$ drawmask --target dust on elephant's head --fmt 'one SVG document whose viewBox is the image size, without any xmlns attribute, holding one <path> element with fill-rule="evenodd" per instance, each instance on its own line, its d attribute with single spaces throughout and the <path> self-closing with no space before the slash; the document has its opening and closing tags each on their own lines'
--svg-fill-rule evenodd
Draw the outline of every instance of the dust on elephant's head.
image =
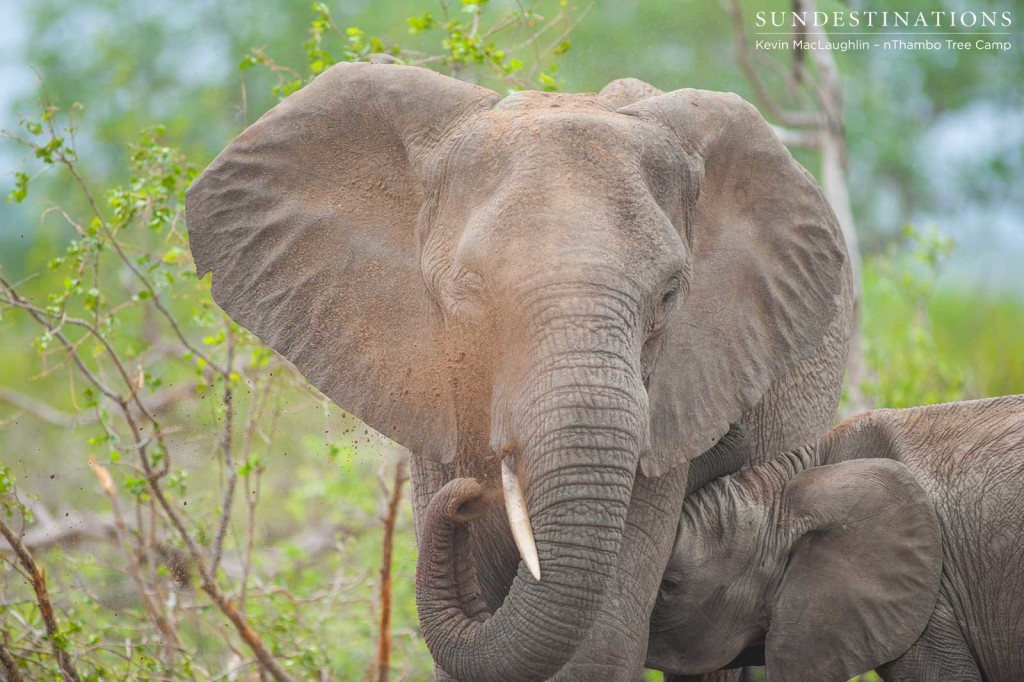
<svg viewBox="0 0 1024 682">
<path fill-rule="evenodd" d="M 507 97 L 415 67 L 341 63 L 274 108 L 233 142 L 189 189 L 187 217 L 198 272 L 213 271 L 213 297 L 230 315 L 288 358 L 333 401 L 423 457 L 455 462 L 462 472 L 494 480 L 501 452 L 523 482 L 545 579 L 539 584 L 522 582 L 488 628 L 510 628 L 510 649 L 536 652 L 531 675 L 542 678 L 563 664 L 593 620 L 617 551 L 636 470 L 655 477 L 701 453 L 762 398 L 770 384 L 816 348 L 836 314 L 846 255 L 835 219 L 811 177 L 795 162 L 754 108 L 735 96 L 689 89 L 664 94 L 634 81 L 620 81 L 601 95 L 518 93 Z M 458 677 L 479 678 L 468 650 L 488 637 L 465 636 L 458 644 L 424 626 L 429 645 L 447 652 Z M 530 615 L 514 611 L 517 604 L 578 604 L 569 612 Z M 507 663 L 488 662 L 494 676 L 521 667 L 506 654 Z"/>
</svg>

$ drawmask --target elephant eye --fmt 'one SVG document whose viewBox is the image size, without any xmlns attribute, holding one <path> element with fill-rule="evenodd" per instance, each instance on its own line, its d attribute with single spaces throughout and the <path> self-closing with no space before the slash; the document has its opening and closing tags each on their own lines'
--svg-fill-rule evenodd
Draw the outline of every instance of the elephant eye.
<svg viewBox="0 0 1024 682">
<path fill-rule="evenodd" d="M 678 300 L 680 291 L 680 282 L 677 277 L 673 277 L 668 283 L 663 291 L 660 301 L 654 316 L 653 324 L 654 330 L 659 330 L 663 325 L 669 312 L 673 309 Z"/>
<path fill-rule="evenodd" d="M 446 297 L 450 306 L 463 312 L 478 310 L 483 286 L 483 278 L 476 273 L 468 270 L 460 270 L 449 282 L 446 288 Z"/>
<path fill-rule="evenodd" d="M 661 304 L 663 308 L 668 307 L 674 304 L 678 298 L 682 287 L 682 283 L 679 275 L 674 275 L 668 281 L 663 292 Z"/>
<path fill-rule="evenodd" d="M 661 582 L 660 590 L 664 592 L 671 592 L 679 588 L 680 584 L 678 581 L 670 578 L 664 578 Z"/>
<path fill-rule="evenodd" d="M 477 293 L 482 287 L 482 277 L 475 272 L 467 270 L 462 270 L 454 279 L 454 284 L 456 288 L 460 293 L 467 294 Z"/>
</svg>

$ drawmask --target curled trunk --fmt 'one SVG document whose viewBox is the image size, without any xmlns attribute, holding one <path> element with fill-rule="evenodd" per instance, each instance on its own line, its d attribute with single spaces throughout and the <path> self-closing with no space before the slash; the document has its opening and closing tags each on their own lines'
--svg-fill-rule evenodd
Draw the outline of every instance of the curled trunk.
<svg viewBox="0 0 1024 682">
<path fill-rule="evenodd" d="M 577 546 L 565 548 L 558 560 L 541 545 L 544 579 L 537 582 L 525 569 L 521 569 L 503 606 L 492 616 L 482 597 L 468 547 L 471 522 L 479 517 L 490 504 L 501 504 L 495 492 L 487 491 L 474 479 L 455 479 L 444 486 L 434 497 L 426 514 L 416 578 L 417 598 L 424 635 L 435 660 L 459 681 L 494 680 L 539 680 L 548 678 L 570 659 L 599 610 L 605 582 L 613 567 L 621 529 L 607 529 L 591 534 L 608 556 L 593 563 L 597 548 L 585 548 L 589 543 L 581 530 Z"/>
<path fill-rule="evenodd" d="M 417 573 L 417 601 L 424 638 L 437 664 L 462 682 L 548 679 L 569 661 L 599 614 L 608 581 L 615 570 L 638 459 L 646 405 L 635 397 L 644 393 L 609 387 L 607 380 L 611 374 L 618 387 L 640 385 L 633 367 L 624 361 L 613 366 L 605 362 L 599 372 L 605 383 L 581 384 L 580 377 L 594 378 L 592 366 L 565 373 L 565 365 L 541 378 L 517 424 L 524 448 L 516 457 L 520 474 L 528 484 L 526 495 L 540 562 L 541 580 L 537 581 L 522 563 L 505 602 L 492 615 L 483 600 L 467 546 L 474 520 L 489 506 L 501 503 L 501 491 L 482 488 L 474 479 L 455 479 L 442 488 L 431 501 L 423 524 Z"/>
</svg>

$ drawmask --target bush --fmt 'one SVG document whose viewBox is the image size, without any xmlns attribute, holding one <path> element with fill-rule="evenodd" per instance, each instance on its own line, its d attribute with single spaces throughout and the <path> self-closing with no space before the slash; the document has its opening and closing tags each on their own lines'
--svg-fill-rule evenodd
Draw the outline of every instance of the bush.
<svg viewBox="0 0 1024 682">
<path fill-rule="evenodd" d="M 332 405 L 295 373 L 293 367 L 224 315 L 210 298 L 209 281 L 196 280 L 184 222 L 184 192 L 199 170 L 157 127 L 144 131 L 130 149 L 129 181 L 100 191 L 89 179 L 77 143 L 79 105 L 64 111 L 44 100 L 39 116 L 24 119 L 12 138 L 26 148 L 39 172 L 19 171 L 8 200 L 21 203 L 39 191 L 62 198 L 43 208 L 42 221 L 59 220 L 61 235 L 52 241 L 40 236 L 33 251 L 44 258 L 14 265 L 25 276 L 0 275 L 0 309 L 11 365 L 0 398 L 15 409 L 5 418 L 3 463 L 0 467 L 0 526 L 13 552 L 4 556 L 13 568 L 0 579 L 0 665 L 10 679 L 135 680 L 254 679 L 387 679 L 390 673 L 419 680 L 431 676 L 431 662 L 417 630 L 413 583 L 415 556 L 411 512 L 401 501 L 406 481 L 406 453 Z M 438 45 L 433 53 L 406 50 L 353 28 L 338 29 L 324 4 L 314 4 L 303 72 L 280 64 L 260 48 L 242 59 L 240 69 L 265 68 L 275 76 L 274 94 L 285 97 L 340 58 L 398 60 L 432 66 L 509 89 L 558 89 L 557 61 L 568 49 L 573 19 L 564 2 L 548 20 L 527 9 L 489 18 L 485 0 L 465 1 L 459 14 L 410 17 L 409 31 Z M 529 57 L 518 58 L 495 41 L 517 37 L 530 47 Z"/>
</svg>

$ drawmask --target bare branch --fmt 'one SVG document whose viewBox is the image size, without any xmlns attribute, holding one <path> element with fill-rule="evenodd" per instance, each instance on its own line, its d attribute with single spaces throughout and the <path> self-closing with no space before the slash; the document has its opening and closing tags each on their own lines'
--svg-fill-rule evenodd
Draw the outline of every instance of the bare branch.
<svg viewBox="0 0 1024 682">
<path fill-rule="evenodd" d="M 221 448 L 228 477 L 224 489 L 219 522 L 212 555 L 210 571 L 215 576 L 221 560 L 224 539 L 228 528 L 238 476 L 233 453 L 233 430 L 234 416 L 232 379 L 231 375 L 234 359 L 235 341 L 230 324 L 226 322 L 227 330 L 227 352 L 226 369 L 228 374 L 224 378 L 223 406 L 225 413 L 221 444 Z"/>
<path fill-rule="evenodd" d="M 796 128 L 817 127 L 820 122 L 817 113 L 801 112 L 791 112 L 783 109 L 771 95 L 753 63 L 750 46 L 741 10 L 736 0 L 722 0 L 724 8 L 732 19 L 734 43 L 734 47 L 739 64 L 754 90 L 760 103 L 768 111 L 770 115 L 783 125 Z"/>
<path fill-rule="evenodd" d="M 146 410 L 139 397 L 137 383 L 129 375 L 120 357 L 106 337 L 94 325 L 87 321 L 62 315 L 58 319 L 60 325 L 71 324 L 85 329 L 99 342 L 115 367 L 129 392 L 128 396 L 119 395 L 87 367 L 77 352 L 77 346 L 70 341 L 51 320 L 55 316 L 50 312 L 33 305 L 18 294 L 7 280 L 0 276 L 0 285 L 6 297 L 0 301 L 26 311 L 43 327 L 60 342 L 82 374 L 98 391 L 117 405 L 130 429 L 144 466 L 149 474 L 149 462 L 145 449 L 146 444 L 135 416 L 129 406 L 133 402 L 143 417 L 150 423 L 153 435 L 166 454 L 167 450 L 158 422 Z M 154 474 L 157 480 L 168 472 L 169 457 L 165 457 L 160 470 Z"/>
<path fill-rule="evenodd" d="M 109 516 L 84 516 L 76 514 L 50 523 L 37 524 L 27 529 L 20 538 L 23 545 L 29 552 L 36 553 L 58 546 L 67 546 L 94 541 L 109 541 L 116 538 L 116 530 L 113 518 Z M 13 548 L 0 548 L 0 553 L 13 553 Z"/>
<path fill-rule="evenodd" d="M 52 604 L 49 597 L 44 571 L 37 565 L 29 551 L 25 548 L 17 534 L 0 517 L 0 533 L 4 536 L 14 552 L 18 561 L 30 578 L 51 647 L 64 679 L 68 682 L 81 682 L 78 674 L 64 646 Z"/>
<path fill-rule="evenodd" d="M 862 296 L 862 268 L 857 231 L 849 192 L 847 172 L 847 157 L 842 89 L 838 68 L 832 52 L 826 49 L 812 49 L 811 54 L 820 83 L 815 90 L 823 115 L 821 139 L 822 186 L 839 222 L 846 244 L 853 276 L 855 315 L 854 328 L 851 334 L 851 346 L 847 363 L 850 409 L 856 412 L 870 407 L 861 390 L 865 372 L 861 334 L 860 315 Z M 827 36 L 822 27 L 812 25 L 808 29 L 813 42 L 826 42 Z M 808 12 L 816 11 L 816 0 L 794 0 L 795 6 Z"/>
<path fill-rule="evenodd" d="M 94 411 L 71 414 L 53 407 L 47 403 L 9 388 L 0 386 L 0 401 L 9 403 L 20 410 L 61 428 L 72 428 L 94 424 L 100 421 L 99 415 Z M 150 414 L 158 414 L 171 408 L 195 394 L 197 383 L 186 383 L 142 399 L 143 409 Z M 136 406 L 132 405 L 131 409 L 141 416 Z"/>
<path fill-rule="evenodd" d="M 9 682 L 23 682 L 24 678 L 21 675 L 13 656 L 7 647 L 5 642 L 0 641 L 0 666 Z"/>
<path fill-rule="evenodd" d="M 405 459 L 397 461 L 386 513 L 383 519 L 384 524 L 382 546 L 380 593 L 380 614 L 377 655 L 375 663 L 375 678 L 377 682 L 388 682 L 390 675 L 391 638 L 393 545 L 395 528 L 403 485 L 407 479 Z"/>
<path fill-rule="evenodd" d="M 187 529 L 181 516 L 169 502 L 147 459 L 143 456 L 142 460 L 150 490 L 179 536 L 184 542 L 200 576 L 202 589 L 231 622 L 242 639 L 250 648 L 265 670 L 278 682 L 294 682 L 294 678 L 285 671 L 270 652 L 266 648 L 260 637 L 251 627 L 248 621 L 222 591 L 207 566 L 202 551 L 195 538 Z"/>
<path fill-rule="evenodd" d="M 789 147 L 797 147 L 811 149 L 820 149 L 821 143 L 821 139 L 818 131 L 802 130 L 795 130 L 778 126 L 772 126 L 775 133 L 782 143 Z"/>
<path fill-rule="evenodd" d="M 111 502 L 118 543 L 127 563 L 129 574 L 135 584 L 144 607 L 152 619 L 165 643 L 179 649 L 183 647 L 175 629 L 161 608 L 159 601 L 153 599 L 142 576 L 140 565 L 129 538 L 117 495 L 117 491 L 109 472 L 101 465 L 92 460 L 90 464 L 100 482 L 101 486 Z M 165 651 L 171 651 L 170 647 L 165 647 Z"/>
<path fill-rule="evenodd" d="M 108 225 L 88 184 L 78 170 L 77 163 L 77 155 L 73 151 L 71 157 L 63 149 L 55 158 L 65 167 L 84 196 L 97 220 L 104 235 L 122 262 L 127 267 L 150 294 L 153 303 L 167 321 L 180 342 L 196 356 L 204 359 L 208 364 L 219 372 L 225 372 L 215 362 L 187 339 L 176 319 L 163 303 L 159 293 L 152 283 L 126 254 L 121 244 L 114 236 Z M 52 117 L 49 122 L 52 137 L 57 137 Z"/>
<path fill-rule="evenodd" d="M 143 411 L 133 384 L 117 354 L 103 335 L 87 321 L 61 317 L 61 319 L 88 329 L 105 348 L 131 393 L 127 398 L 120 396 L 102 382 L 83 362 L 68 339 L 50 323 L 48 311 L 37 308 L 17 294 L 6 280 L 0 277 L 0 281 L 9 304 L 25 310 L 42 326 L 52 333 L 69 352 L 75 364 L 86 378 L 102 393 L 118 405 L 133 437 L 149 489 L 173 527 L 186 546 L 201 578 L 202 588 L 230 621 L 264 668 L 278 682 L 294 682 L 292 678 L 265 647 L 261 639 L 216 583 L 215 577 L 207 568 L 203 553 L 194 536 L 189 531 L 181 515 L 168 500 L 160 484 L 160 479 L 168 470 L 169 457 L 165 456 L 160 469 L 154 469 L 147 453 L 147 442 L 128 405 L 130 400 L 135 401 Z M 159 441 L 163 447 L 162 434 L 152 417 L 146 414 Z"/>
</svg>

